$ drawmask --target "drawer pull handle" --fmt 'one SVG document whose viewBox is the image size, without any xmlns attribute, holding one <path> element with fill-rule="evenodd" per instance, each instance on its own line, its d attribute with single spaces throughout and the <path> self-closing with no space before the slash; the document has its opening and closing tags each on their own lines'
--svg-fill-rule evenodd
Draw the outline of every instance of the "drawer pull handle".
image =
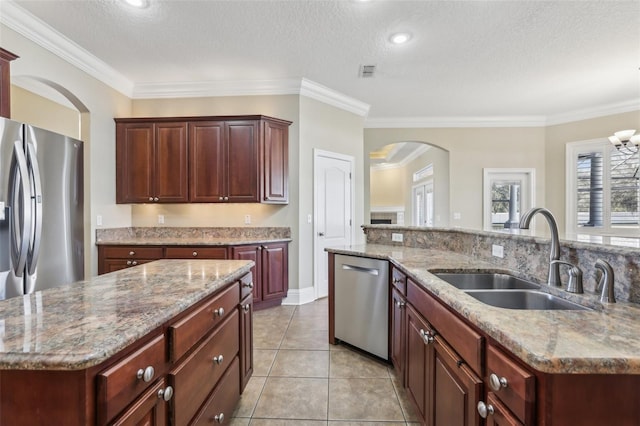
<svg viewBox="0 0 640 426">
<path fill-rule="evenodd" d="M 422 329 L 420 329 L 419 333 L 423 340 L 424 340 L 425 344 L 429 344 L 433 342 L 434 340 L 434 336 L 428 331 L 426 331 Z"/>
<path fill-rule="evenodd" d="M 222 413 L 219 414 L 214 416 L 214 421 L 218 423 L 223 423 L 224 421 L 224 414 Z"/>
<path fill-rule="evenodd" d="M 220 307 L 220 308 L 214 310 L 214 316 L 217 316 L 222 317 L 225 313 L 225 312 L 224 308 Z"/>
<path fill-rule="evenodd" d="M 172 398 L 173 394 L 173 389 L 170 385 L 168 387 L 164 389 L 160 389 L 158 392 L 158 399 L 162 399 L 166 402 L 167 402 Z"/>
<path fill-rule="evenodd" d="M 130 251 L 129 254 L 131 256 L 135 255 L 135 251 Z"/>
<path fill-rule="evenodd" d="M 192 253 L 193 257 L 197 257 L 198 255 L 197 251 L 195 251 Z"/>
<path fill-rule="evenodd" d="M 248 283 L 243 283 L 243 287 L 244 287 L 248 288 L 253 289 L 254 285 L 254 283 L 252 282 Z"/>
<path fill-rule="evenodd" d="M 250 309 L 250 305 L 248 304 L 246 305 L 245 306 L 244 304 L 243 309 L 245 313 L 249 312 Z"/>
<path fill-rule="evenodd" d="M 508 382 L 506 378 L 504 377 L 499 377 L 494 373 L 492 373 L 489 377 L 489 382 L 491 389 L 497 392 L 498 391 L 502 388 L 506 388 L 508 386 Z"/>
<path fill-rule="evenodd" d="M 221 355 L 213 357 L 213 362 L 219 365 L 222 364 L 222 363 L 224 359 L 222 353 Z"/>
<path fill-rule="evenodd" d="M 480 416 L 484 419 L 486 419 L 488 415 L 490 415 L 494 414 L 494 408 L 493 406 L 489 404 L 485 404 L 483 401 L 479 401 L 477 405 L 477 410 Z"/>
<path fill-rule="evenodd" d="M 137 379 L 141 379 L 145 382 L 149 382 L 153 379 L 155 372 L 154 368 L 152 366 L 148 366 L 144 369 L 140 368 L 137 372 L 137 376 L 136 374 Z"/>
</svg>

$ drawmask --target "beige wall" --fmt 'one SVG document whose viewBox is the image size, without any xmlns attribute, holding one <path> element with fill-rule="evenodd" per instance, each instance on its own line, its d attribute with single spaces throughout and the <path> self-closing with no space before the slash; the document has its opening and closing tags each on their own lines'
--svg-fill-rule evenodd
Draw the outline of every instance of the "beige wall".
<svg viewBox="0 0 640 426">
<path fill-rule="evenodd" d="M 11 118 L 16 121 L 25 122 L 37 127 L 75 138 L 80 140 L 80 111 L 63 105 L 13 85 L 11 88 Z"/>
<path fill-rule="evenodd" d="M 538 171 L 536 185 L 537 203 L 544 201 L 545 133 L 544 128 L 539 128 L 434 128 L 412 129 L 365 129 L 364 135 L 365 159 L 368 168 L 368 153 L 390 143 L 411 141 L 428 143 L 442 148 L 449 152 L 449 183 L 450 187 L 449 210 L 449 226 L 476 229 L 482 229 L 482 190 L 483 168 L 534 168 Z M 369 193 L 369 179 L 365 183 L 365 194 Z M 460 220 L 453 219 L 453 213 L 460 213 Z M 364 205 L 369 206 L 368 198 Z"/>
<path fill-rule="evenodd" d="M 392 168 L 372 169 L 370 173 L 370 205 L 372 208 L 377 207 L 391 207 L 406 206 L 406 201 L 407 196 L 406 174 L 407 172 L 405 167 L 396 167 Z"/>
<path fill-rule="evenodd" d="M 317 149 L 352 156 L 355 162 L 354 167 L 355 173 L 353 177 L 356 190 L 354 196 L 354 233 L 356 243 L 364 241 L 364 234 L 359 228 L 364 222 L 363 167 L 363 135 L 364 117 L 354 114 L 307 97 L 300 97 L 300 128 L 299 175 L 298 185 L 299 189 L 300 257 L 300 288 L 306 288 L 312 286 L 313 280 L 313 224 L 307 224 L 307 215 L 314 213 L 313 206 L 313 150 Z"/>
<path fill-rule="evenodd" d="M 76 132 L 84 142 L 85 160 L 85 274 L 89 276 L 97 274 L 97 252 L 95 245 L 96 215 L 102 215 L 104 227 L 130 226 L 131 222 L 131 210 L 129 206 L 115 205 L 115 128 L 112 117 L 131 115 L 131 103 L 130 99 L 72 65 L 8 28 L 0 24 L 0 32 L 2 36 L 2 47 L 21 57 L 11 63 L 12 84 L 16 81 L 28 81 L 29 85 L 49 93 L 53 91 L 67 99 L 62 108 L 52 108 L 63 117 L 68 117 L 68 105 L 73 105 L 80 119 L 80 130 Z M 21 100 L 32 96 L 19 89 L 11 89 L 16 98 L 12 102 L 16 109 L 14 117 L 34 124 L 38 123 L 53 130 L 62 130 L 52 124 L 50 119 L 41 116 L 43 112 L 38 108 L 32 108 L 29 100 Z M 36 100 L 39 105 L 46 101 Z"/>
</svg>

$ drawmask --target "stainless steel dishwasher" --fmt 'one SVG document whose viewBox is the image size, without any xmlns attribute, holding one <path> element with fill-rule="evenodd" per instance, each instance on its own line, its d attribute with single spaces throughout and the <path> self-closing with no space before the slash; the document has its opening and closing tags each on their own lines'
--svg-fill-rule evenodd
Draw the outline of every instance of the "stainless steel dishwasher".
<svg viewBox="0 0 640 426">
<path fill-rule="evenodd" d="M 334 316 L 335 338 L 375 355 L 385 360 L 389 360 L 388 349 L 388 325 L 389 307 L 388 302 L 389 292 L 388 285 L 389 281 L 387 261 L 375 259 L 335 254 L 335 289 L 334 296 L 335 312 Z"/>
</svg>

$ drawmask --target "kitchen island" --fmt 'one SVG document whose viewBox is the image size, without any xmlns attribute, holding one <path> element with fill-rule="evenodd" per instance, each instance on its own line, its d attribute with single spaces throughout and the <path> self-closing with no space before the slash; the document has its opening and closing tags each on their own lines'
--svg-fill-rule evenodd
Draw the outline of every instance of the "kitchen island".
<svg viewBox="0 0 640 426">
<path fill-rule="evenodd" d="M 364 232 L 375 233 L 367 244 L 328 248 L 330 281 L 329 304 L 331 317 L 335 282 L 332 275 L 336 254 L 387 260 L 390 264 L 389 284 L 390 358 L 425 424 L 480 425 L 486 417 L 487 424 L 534 425 L 600 424 L 640 425 L 640 406 L 637 391 L 640 385 L 640 305 L 623 301 L 613 304 L 600 304 L 597 294 L 585 286 L 585 294 L 568 294 L 563 290 L 542 285 L 542 290 L 591 308 L 587 310 L 521 310 L 497 308 L 481 302 L 436 276 L 440 272 L 476 272 L 505 273 L 530 279 L 545 262 L 546 248 L 525 249 L 527 241 L 513 240 L 513 260 L 490 259 L 492 236 L 473 236 L 470 243 L 464 242 L 468 235 L 450 236 L 459 231 L 431 231 L 425 238 L 418 229 L 410 229 L 412 241 L 403 245 L 390 242 L 391 232 L 406 231 L 400 227 L 379 230 L 372 226 Z M 337 343 L 330 318 L 329 342 Z M 527 251 L 522 263 L 515 250 Z M 625 252 L 606 249 L 616 256 L 625 256 Z M 510 236 L 496 236 L 501 245 Z"/>
<path fill-rule="evenodd" d="M 171 415 L 176 420 L 220 416 L 224 411 L 213 413 L 221 402 L 229 416 L 239 397 L 240 389 L 251 374 L 251 291 L 253 284 L 250 272 L 254 262 L 242 260 L 162 260 L 96 277 L 88 280 L 0 302 L 1 341 L 0 352 L 0 425 L 53 424 L 78 425 L 148 420 L 153 424 L 165 424 Z"/>
</svg>

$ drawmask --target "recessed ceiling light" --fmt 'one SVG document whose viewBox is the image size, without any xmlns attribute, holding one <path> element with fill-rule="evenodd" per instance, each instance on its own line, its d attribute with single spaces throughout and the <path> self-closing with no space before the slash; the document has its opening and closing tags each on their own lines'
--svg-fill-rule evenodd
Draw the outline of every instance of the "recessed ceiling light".
<svg viewBox="0 0 640 426">
<path fill-rule="evenodd" d="M 408 33 L 396 33 L 392 35 L 391 34 L 390 41 L 394 44 L 403 44 L 407 42 L 411 39 L 411 35 Z"/>
<path fill-rule="evenodd" d="M 123 0 L 125 3 L 133 7 L 140 8 L 145 8 L 149 6 L 149 0 Z"/>
</svg>

